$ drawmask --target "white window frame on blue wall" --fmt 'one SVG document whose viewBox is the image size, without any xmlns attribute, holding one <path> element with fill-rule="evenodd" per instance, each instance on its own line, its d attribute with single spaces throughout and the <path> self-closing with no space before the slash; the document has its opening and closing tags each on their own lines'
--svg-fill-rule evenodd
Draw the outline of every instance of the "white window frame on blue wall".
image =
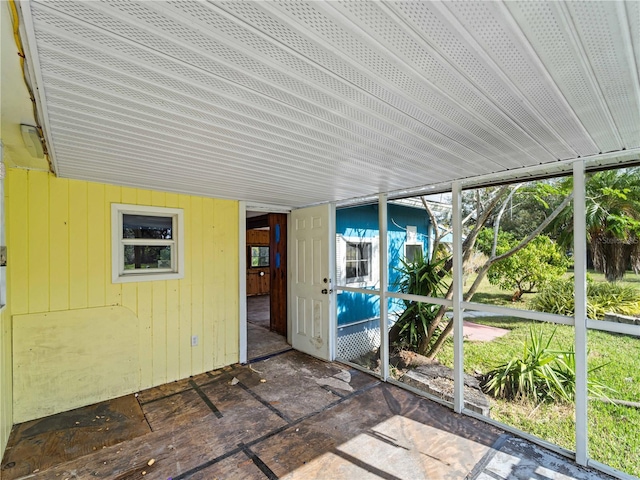
<svg viewBox="0 0 640 480">
<path fill-rule="evenodd" d="M 184 213 L 182 209 L 113 203 L 111 208 L 112 234 L 112 283 L 119 283 L 165 280 L 172 280 L 184 278 Z M 170 218 L 172 223 L 172 239 L 135 239 L 123 238 L 123 221 L 124 215 L 135 215 Z M 128 245 L 155 246 L 169 246 L 171 250 L 170 266 L 145 270 L 131 270 L 125 269 L 125 247 Z"/>
<path fill-rule="evenodd" d="M 364 288 L 376 286 L 379 282 L 379 258 L 380 242 L 378 236 L 370 237 L 360 237 L 336 235 L 337 268 L 336 272 L 339 285 L 347 285 L 354 288 Z M 347 255 L 346 255 L 348 244 L 366 244 L 370 245 L 369 271 L 367 275 L 353 279 L 347 279 Z"/>
</svg>

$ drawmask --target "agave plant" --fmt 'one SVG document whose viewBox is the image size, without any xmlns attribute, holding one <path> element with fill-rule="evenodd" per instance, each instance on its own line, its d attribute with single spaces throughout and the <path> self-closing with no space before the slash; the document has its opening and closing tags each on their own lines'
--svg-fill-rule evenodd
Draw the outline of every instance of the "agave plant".
<svg viewBox="0 0 640 480">
<path fill-rule="evenodd" d="M 522 357 L 514 357 L 510 361 L 500 365 L 488 372 L 483 379 L 482 386 L 484 391 L 498 398 L 512 399 L 523 398 L 531 398 L 538 402 L 547 401 L 559 401 L 572 402 L 575 398 L 575 385 L 576 375 L 575 354 L 573 347 L 565 351 L 556 350 L 551 348 L 551 342 L 555 334 L 556 328 L 545 341 L 542 329 L 537 332 L 531 326 L 528 337 L 523 343 Z M 606 392 L 614 390 L 592 379 L 588 384 L 588 393 L 595 397 L 606 397 Z M 605 366 L 604 364 L 589 370 L 592 372 Z"/>
</svg>

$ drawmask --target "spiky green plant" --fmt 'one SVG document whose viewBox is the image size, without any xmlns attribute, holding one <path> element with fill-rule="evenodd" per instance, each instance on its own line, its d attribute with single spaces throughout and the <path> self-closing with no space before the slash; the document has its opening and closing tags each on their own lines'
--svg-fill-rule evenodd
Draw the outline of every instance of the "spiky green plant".
<svg viewBox="0 0 640 480">
<path fill-rule="evenodd" d="M 441 296 L 445 288 L 447 277 L 442 267 L 447 259 L 436 261 L 429 261 L 419 251 L 412 261 L 400 259 L 401 266 L 397 269 L 400 274 L 399 291 L 403 293 L 432 297 Z M 440 306 L 421 302 L 408 301 L 403 301 L 404 309 L 390 332 L 390 342 L 417 352 L 419 346 L 428 334 L 430 324 L 436 315 Z"/>
<path fill-rule="evenodd" d="M 523 341 L 523 349 L 521 357 L 515 357 L 489 371 L 485 376 L 481 384 L 484 391 L 498 398 L 512 399 L 525 398 L 530 398 L 538 402 L 549 401 L 559 401 L 572 402 L 575 398 L 575 382 L 576 378 L 575 353 L 573 349 L 565 350 L 557 350 L 550 348 L 556 329 L 545 341 L 542 329 L 536 332 L 532 325 L 529 332 L 529 336 Z M 606 397 L 606 392 L 612 390 L 600 383 L 593 380 L 588 383 L 589 394 L 598 397 Z M 589 371 L 594 371 L 605 366 L 601 365 Z"/>
</svg>

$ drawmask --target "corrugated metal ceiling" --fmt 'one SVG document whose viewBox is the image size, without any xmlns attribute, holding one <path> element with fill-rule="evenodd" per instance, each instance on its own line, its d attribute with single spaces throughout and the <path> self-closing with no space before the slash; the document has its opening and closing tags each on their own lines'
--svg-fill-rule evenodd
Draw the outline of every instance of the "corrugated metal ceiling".
<svg viewBox="0 0 640 480">
<path fill-rule="evenodd" d="M 56 170 L 60 176 L 265 203 L 298 206 L 432 184 L 535 165 L 640 147 L 640 2 L 601 1 L 561 2 L 392 2 L 142 1 L 22 1 L 23 18 L 42 103 L 42 113 Z"/>
</svg>

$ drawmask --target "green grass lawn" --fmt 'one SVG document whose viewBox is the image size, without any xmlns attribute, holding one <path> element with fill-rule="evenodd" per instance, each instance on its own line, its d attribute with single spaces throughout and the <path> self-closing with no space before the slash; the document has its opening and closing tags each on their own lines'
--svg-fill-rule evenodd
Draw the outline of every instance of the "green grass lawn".
<svg viewBox="0 0 640 480">
<path fill-rule="evenodd" d="M 634 475 L 640 476 L 640 409 L 603 403 L 599 401 L 589 401 L 589 451 L 592 458 Z M 591 330 L 588 335 L 588 363 L 590 369 L 606 363 L 604 367 L 590 374 L 594 378 L 615 390 L 609 397 L 624 400 L 640 402 L 640 338 Z M 537 405 L 529 401 L 511 401 L 492 399 L 491 417 L 568 449 L 575 450 L 574 405 L 552 403 Z M 477 323 L 511 330 L 508 334 L 491 342 L 464 342 L 465 371 L 472 375 L 483 373 L 521 353 L 523 339 L 529 335 L 529 329 L 533 322 L 511 317 L 475 318 Z M 559 350 L 566 350 L 573 342 L 573 327 L 535 322 L 535 328 L 542 328 L 546 339 L 556 329 L 552 345 Z M 444 365 L 453 366 L 453 350 L 452 341 L 448 340 L 438 358 Z"/>
</svg>

